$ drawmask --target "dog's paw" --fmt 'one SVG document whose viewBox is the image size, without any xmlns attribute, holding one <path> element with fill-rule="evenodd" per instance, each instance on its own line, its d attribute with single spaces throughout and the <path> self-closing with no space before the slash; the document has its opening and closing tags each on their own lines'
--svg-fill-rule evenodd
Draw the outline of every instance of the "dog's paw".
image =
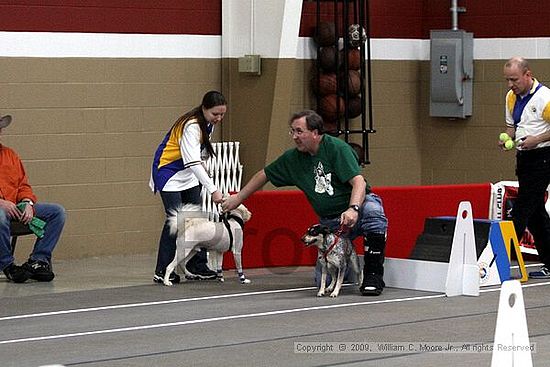
<svg viewBox="0 0 550 367">
<path fill-rule="evenodd" d="M 223 282 L 221 283 L 225 282 L 225 278 L 223 276 L 219 276 L 216 278 L 219 282 Z"/>
<path fill-rule="evenodd" d="M 169 280 L 164 280 L 163 283 L 165 286 L 173 286 L 173 283 Z"/>
<path fill-rule="evenodd" d="M 331 298 L 335 298 L 337 297 L 339 292 L 334 291 L 334 293 L 333 291 L 330 295 Z"/>
<path fill-rule="evenodd" d="M 320 291 L 317 293 L 317 297 L 322 297 L 326 294 L 325 293 Z"/>
</svg>

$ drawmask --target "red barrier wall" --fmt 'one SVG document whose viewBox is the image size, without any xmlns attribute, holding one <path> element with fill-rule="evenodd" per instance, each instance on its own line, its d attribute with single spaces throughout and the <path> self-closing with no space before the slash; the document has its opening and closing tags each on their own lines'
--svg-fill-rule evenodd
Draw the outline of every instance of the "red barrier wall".
<svg viewBox="0 0 550 367">
<path fill-rule="evenodd" d="M 1 30 L 6 31 L 79 32 L 159 34 L 184 34 L 221 35 L 222 11 L 222 1 L 202 0 L 184 1 L 152 0 L 18 0 L 16 1 L 0 1 L 0 11 L 2 15 Z M 460 27 L 474 33 L 476 38 L 529 37 L 548 37 L 550 33 L 547 21 L 550 11 L 547 1 L 541 0 L 521 0 L 521 13 L 515 12 L 516 3 L 509 0 L 462 0 L 460 5 L 468 10 L 459 16 Z M 371 38 L 382 38 L 428 39 L 432 29 L 450 29 L 452 20 L 449 10 L 449 1 L 419 0 L 373 0 L 369 2 L 370 25 Z M 303 0 L 300 36 L 305 37 L 313 36 L 316 22 L 317 2 Z M 320 7 L 322 20 L 333 21 L 334 1 L 322 1 Z"/>
<path fill-rule="evenodd" d="M 315 263 L 317 252 L 315 248 L 305 248 L 299 239 L 308 227 L 317 222 L 317 218 L 302 191 L 259 191 L 246 200 L 245 204 L 252 213 L 252 218 L 245 226 L 243 257 L 243 268 L 311 265 Z M 407 258 L 412 250 L 418 235 L 422 232 L 425 218 L 435 216 L 456 216 L 458 206 L 461 201 L 471 201 L 474 218 L 489 218 L 490 183 L 479 184 L 393 187 L 376 187 L 372 190 L 382 198 L 389 223 L 386 257 Z M 234 268 L 233 256 L 227 253 L 224 259 L 225 268 Z M 357 240 L 356 245 L 359 253 L 363 252 L 361 240 Z"/>
</svg>

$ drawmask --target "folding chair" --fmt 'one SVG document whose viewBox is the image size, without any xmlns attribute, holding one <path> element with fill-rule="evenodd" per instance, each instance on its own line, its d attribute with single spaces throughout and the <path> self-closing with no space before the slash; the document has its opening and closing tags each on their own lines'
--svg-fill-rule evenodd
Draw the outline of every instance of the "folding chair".
<svg viewBox="0 0 550 367">
<path fill-rule="evenodd" d="M 26 225 L 20 222 L 16 221 L 11 221 L 10 225 L 11 241 L 11 247 L 12 255 L 14 254 L 17 242 L 18 237 L 26 235 L 33 234 L 33 232 L 29 229 L 28 225 Z"/>
</svg>

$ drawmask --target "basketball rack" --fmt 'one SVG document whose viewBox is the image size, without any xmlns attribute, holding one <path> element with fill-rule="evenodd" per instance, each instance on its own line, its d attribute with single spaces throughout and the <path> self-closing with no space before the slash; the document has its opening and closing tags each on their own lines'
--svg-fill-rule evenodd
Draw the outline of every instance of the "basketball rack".
<svg viewBox="0 0 550 367">
<path fill-rule="evenodd" d="M 377 132 L 373 126 L 372 95 L 372 77 L 369 13 L 369 0 L 316 0 L 316 22 L 315 39 L 319 40 L 319 25 L 323 22 L 330 21 L 334 22 L 335 35 L 334 39 L 336 72 L 336 95 L 335 99 L 336 119 L 336 129 L 328 133 L 343 137 L 346 142 L 350 143 L 350 136 L 361 133 L 361 144 L 358 154 L 362 164 L 370 164 L 369 151 L 369 134 Z M 350 79 L 348 75 L 349 71 L 349 51 L 356 48 L 360 51 L 360 91 L 358 96 L 350 95 L 349 88 Z M 360 115 L 356 116 L 350 116 L 350 99 L 360 97 Z M 323 71 L 318 56 L 315 64 L 316 74 L 317 91 L 320 91 L 320 78 Z M 351 24 L 358 25 L 360 41 L 353 43 L 349 31 Z M 317 109 L 324 120 L 328 120 L 321 107 L 321 94 L 316 92 L 316 99 Z M 360 116 L 359 127 L 355 121 L 352 125 L 352 120 Z M 320 55 L 321 45 L 317 42 L 317 55 Z"/>
</svg>

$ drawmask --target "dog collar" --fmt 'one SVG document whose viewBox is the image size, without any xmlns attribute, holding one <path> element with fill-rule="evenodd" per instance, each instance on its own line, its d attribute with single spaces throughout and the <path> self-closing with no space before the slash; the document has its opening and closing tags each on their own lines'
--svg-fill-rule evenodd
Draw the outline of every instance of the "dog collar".
<svg viewBox="0 0 550 367">
<path fill-rule="evenodd" d="M 333 233 L 334 237 L 334 241 L 332 243 L 323 254 L 322 254 L 325 261 L 327 261 L 327 257 L 328 255 L 332 250 L 335 246 L 339 240 L 341 236 L 349 231 L 349 228 L 342 225 L 337 231 Z M 346 251 L 346 249 L 343 250 Z"/>
<path fill-rule="evenodd" d="M 239 217 L 232 214 L 227 214 L 228 215 L 224 216 L 225 218 L 226 219 L 221 219 L 225 221 L 226 223 L 229 219 L 233 219 L 234 220 L 240 225 L 241 229 L 244 229 L 244 221 Z"/>
<path fill-rule="evenodd" d="M 233 234 L 230 227 L 229 220 L 230 219 L 234 220 L 240 225 L 241 229 L 245 230 L 244 229 L 244 222 L 240 217 L 230 214 L 225 213 L 227 214 L 222 214 L 221 217 L 222 221 L 228 232 L 229 238 L 229 251 L 232 251 L 234 239 Z"/>
</svg>

